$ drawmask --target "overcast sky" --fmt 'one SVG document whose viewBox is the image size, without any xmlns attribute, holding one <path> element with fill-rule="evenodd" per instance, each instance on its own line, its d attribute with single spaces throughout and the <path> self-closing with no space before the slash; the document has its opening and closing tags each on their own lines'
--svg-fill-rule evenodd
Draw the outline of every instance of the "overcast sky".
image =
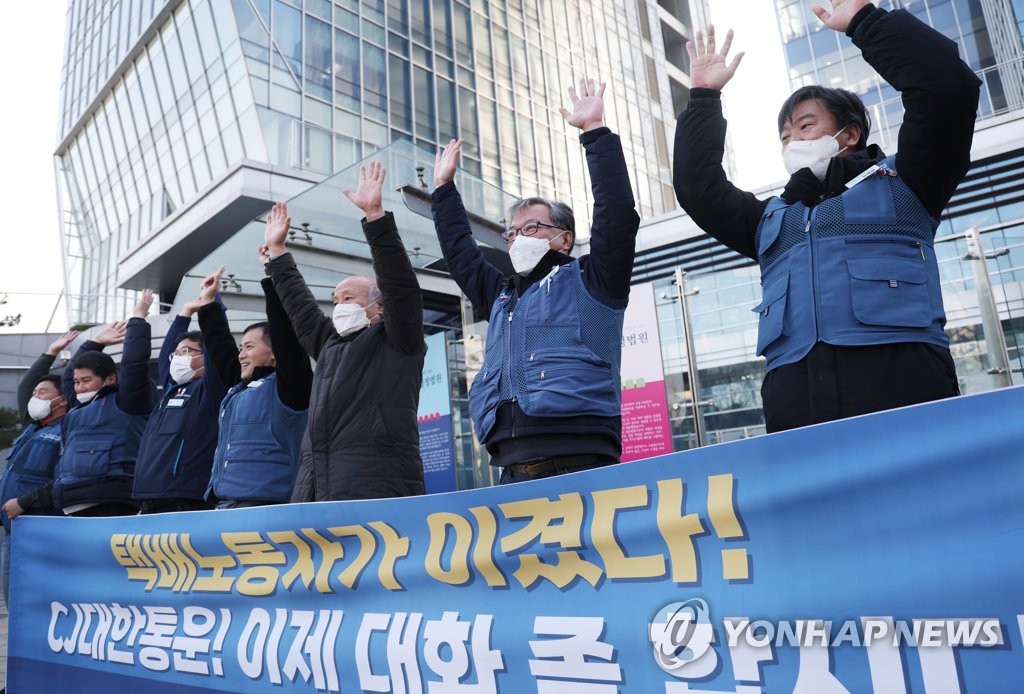
<svg viewBox="0 0 1024 694">
<path fill-rule="evenodd" d="M 21 332 L 64 331 L 67 327 L 65 306 L 56 307 L 63 284 L 59 219 L 52 154 L 56 146 L 57 118 L 66 6 L 64 0 L 33 2 L 0 1 L 0 60 L 5 107 L 0 110 L 0 201 L 3 218 L 3 251 L 0 255 L 0 300 L 6 295 L 7 304 L 0 305 L 0 318 L 21 313 L 21 323 L 13 328 L 0 328 L 0 332 Z M 712 17 L 718 30 L 735 29 L 734 51 L 746 50 L 746 58 L 724 94 L 732 142 L 737 160 L 736 184 L 751 189 L 784 179 L 772 114 L 788 93 L 772 3 L 767 0 L 711 0 Z"/>
</svg>

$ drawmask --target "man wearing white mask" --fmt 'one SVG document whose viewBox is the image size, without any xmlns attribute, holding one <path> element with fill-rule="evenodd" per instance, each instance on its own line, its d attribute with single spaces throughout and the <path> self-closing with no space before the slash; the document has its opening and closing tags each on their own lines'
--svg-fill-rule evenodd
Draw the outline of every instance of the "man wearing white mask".
<svg viewBox="0 0 1024 694">
<path fill-rule="evenodd" d="M 18 403 L 24 426 L 22 433 L 12 442 L 5 469 L 0 477 L 0 501 L 4 502 L 4 512 L 0 514 L 4 530 L 0 555 L 0 575 L 5 603 L 9 604 L 10 545 L 11 519 L 7 512 L 8 506 L 17 513 L 22 510 L 18 504 L 19 497 L 52 480 L 61 449 L 61 419 L 68 411 L 68 404 L 60 389 L 60 377 L 49 372 L 60 351 L 66 348 L 79 334 L 75 331 L 71 331 L 54 341 L 29 369 L 18 387 Z M 26 513 L 55 514 L 52 504 L 40 509 L 24 509 Z"/>
<path fill-rule="evenodd" d="M 958 382 L 950 352 L 933 240 L 939 217 L 968 168 L 980 83 L 970 68 L 960 60 L 956 44 L 903 10 L 884 11 L 864 0 L 833 0 L 831 13 L 816 5 L 813 11 L 829 29 L 845 33 L 862 52 L 865 60 L 902 96 L 905 112 L 896 155 L 887 157 L 876 145 L 867 146 L 870 124 L 864 104 L 851 91 L 817 86 L 802 87 L 787 99 L 777 118 L 783 158 L 791 177 L 781 195 L 762 201 L 730 184 L 722 167 L 726 127 L 719 94 L 738 68 L 743 53 L 728 61 L 732 31 L 717 51 L 713 26 L 688 45 L 693 86 L 688 107 L 677 119 L 673 183 L 681 205 L 705 232 L 760 264 L 763 301 L 754 309 L 759 315 L 757 354 L 767 358 L 767 374 L 761 389 L 767 430 L 771 432 L 958 395 Z"/>
<path fill-rule="evenodd" d="M 227 393 L 227 387 L 206 359 L 202 331 L 189 330 L 192 317 L 203 305 L 198 298 L 185 303 L 169 327 L 158 360 L 158 368 L 163 388 L 161 400 L 151 415 L 144 433 L 135 470 L 133 497 L 139 504 L 142 514 L 176 511 L 203 510 L 213 507 L 204 497 L 210 478 L 218 434 L 218 406 Z M 223 306 L 217 303 L 217 307 L 223 313 Z"/>
<path fill-rule="evenodd" d="M 316 361 L 308 427 L 302 446 L 302 459 L 292 498 L 292 502 L 381 498 L 424 494 L 423 470 L 419 450 L 417 412 L 426 345 L 423 336 L 423 303 L 418 281 L 391 214 L 382 208 L 382 192 L 386 171 L 378 162 L 361 168 L 358 189 L 342 191 L 365 215 L 362 223 L 376 278 L 352 276 L 337 285 L 333 297 L 335 306 L 331 319 L 324 315 L 284 245 L 291 223 L 285 203 L 277 203 L 268 216 L 262 253 L 268 258 L 266 269 L 307 354 Z"/>
<path fill-rule="evenodd" d="M 617 463 L 621 455 L 621 417 L 620 366 L 623 316 L 627 304 L 639 222 L 620 140 L 604 123 L 604 86 L 584 78 L 578 91 L 569 89 L 573 109 L 559 109 L 568 124 L 583 131 L 578 138 L 585 149 L 595 201 L 589 254 L 576 259 L 569 255 L 575 240 L 575 216 L 566 204 L 537 197 L 520 200 L 508 210 L 506 240 L 515 274 L 507 277 L 485 258 L 472 238 L 468 216 L 454 181 L 463 143 L 454 139 L 436 156 L 432 214 L 448 269 L 479 315 L 489 317 L 485 363 L 471 386 L 470 409 L 478 438 L 487 447 L 491 465 L 501 468 L 501 484 L 552 476 Z"/>
</svg>

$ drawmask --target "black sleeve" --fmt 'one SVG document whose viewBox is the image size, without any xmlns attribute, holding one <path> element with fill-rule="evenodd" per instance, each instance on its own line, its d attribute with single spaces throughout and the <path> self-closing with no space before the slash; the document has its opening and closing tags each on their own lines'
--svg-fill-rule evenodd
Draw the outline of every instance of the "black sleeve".
<svg viewBox="0 0 1024 694">
<path fill-rule="evenodd" d="M 970 153 L 978 102 L 980 81 L 971 69 L 959 58 L 957 44 L 903 10 L 888 12 L 868 6 L 851 23 L 848 33 L 862 51 L 864 59 L 894 88 L 901 93 L 905 114 L 899 133 L 896 166 L 898 172 L 932 215 L 938 218 L 970 166 Z"/>
<path fill-rule="evenodd" d="M 673 183 L 679 203 L 701 229 L 730 248 L 749 258 L 756 259 L 755 235 L 765 203 L 757 199 L 752 193 L 741 190 L 728 181 L 722 164 L 725 147 L 726 123 L 722 113 L 720 91 L 702 88 L 691 90 L 688 107 L 678 116 L 674 147 Z"/>
<path fill-rule="evenodd" d="M 117 402 L 121 410 L 131 415 L 149 415 L 156 403 L 156 391 L 149 374 L 149 361 L 151 354 L 151 326 L 145 318 L 133 317 L 128 320 L 121 358 L 120 371 L 118 379 Z"/>
<path fill-rule="evenodd" d="M 605 126 L 588 132 L 581 133 L 580 140 L 585 149 L 594 200 L 594 207 L 589 256 L 584 274 L 584 280 L 590 294 L 603 303 L 614 308 L 624 308 L 628 301 L 630 282 L 634 262 L 636 241 L 640 220 L 635 204 L 620 138 Z"/>
<path fill-rule="evenodd" d="M 29 368 L 19 384 L 17 392 L 17 406 L 20 419 L 24 422 L 30 421 L 27 414 L 27 407 L 35 387 L 43 376 L 47 375 L 55 360 L 55 356 L 43 352 Z"/>
<path fill-rule="evenodd" d="M 363 230 L 370 247 L 373 266 L 384 309 L 383 319 L 388 340 L 398 351 L 407 354 L 420 354 L 425 352 L 426 348 L 423 336 L 423 299 L 413 267 L 398 232 L 393 214 L 388 212 L 384 217 L 372 222 L 363 222 Z"/>
<path fill-rule="evenodd" d="M 313 376 L 308 356 L 299 341 L 288 316 L 274 288 L 273 281 L 268 277 L 260 281 L 266 298 L 266 312 L 270 329 L 271 342 L 275 359 L 275 366 L 278 395 L 282 403 L 293 410 L 300 411 L 308 409 Z"/>
<path fill-rule="evenodd" d="M 505 277 L 499 269 L 486 260 L 472 236 L 469 218 L 454 182 L 450 182 L 432 191 L 432 214 L 436 232 L 449 273 L 472 304 L 476 312 L 482 316 L 489 316 L 491 309 L 505 282 Z"/>
<path fill-rule="evenodd" d="M 241 368 L 238 361 L 238 347 L 231 333 L 224 308 L 216 301 L 202 306 L 198 312 L 200 330 L 204 337 L 204 346 L 206 357 L 213 366 L 216 374 L 225 390 L 231 388 L 241 380 Z"/>
<path fill-rule="evenodd" d="M 272 281 L 276 294 L 284 308 L 301 345 L 307 354 L 314 359 L 318 359 L 323 348 L 338 336 L 331 319 L 324 314 L 297 267 L 291 254 L 286 253 L 269 261 L 265 267 Z"/>
<path fill-rule="evenodd" d="M 26 514 L 35 511 L 48 511 L 54 508 L 52 493 L 52 489 L 55 482 L 51 480 L 44 485 L 33 490 L 23 495 L 16 500 Z"/>
</svg>

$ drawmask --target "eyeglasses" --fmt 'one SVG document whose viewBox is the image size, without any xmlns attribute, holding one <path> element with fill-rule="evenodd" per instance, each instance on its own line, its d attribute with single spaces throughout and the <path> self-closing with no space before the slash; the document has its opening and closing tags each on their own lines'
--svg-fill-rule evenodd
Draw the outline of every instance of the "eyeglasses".
<svg viewBox="0 0 1024 694">
<path fill-rule="evenodd" d="M 181 346 L 176 349 L 173 356 L 187 356 L 198 355 L 202 354 L 202 350 L 185 346 Z"/>
<path fill-rule="evenodd" d="M 507 243 L 511 243 L 520 233 L 526 236 L 534 236 L 540 228 L 548 228 L 557 229 L 563 231 L 569 231 L 561 227 L 537 221 L 533 221 L 524 225 L 518 229 L 510 228 L 501 234 L 501 238 Z"/>
</svg>

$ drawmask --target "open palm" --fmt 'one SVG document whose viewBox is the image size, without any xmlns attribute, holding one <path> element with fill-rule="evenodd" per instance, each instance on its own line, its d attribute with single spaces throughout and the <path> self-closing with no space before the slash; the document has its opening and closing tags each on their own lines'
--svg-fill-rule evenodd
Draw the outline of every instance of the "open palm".
<svg viewBox="0 0 1024 694">
<path fill-rule="evenodd" d="M 732 78 L 745 53 L 740 52 L 728 63 L 727 59 L 733 37 L 733 31 L 729 30 L 721 50 L 717 50 L 714 25 L 708 25 L 706 39 L 701 31 L 697 31 L 695 41 L 687 42 L 686 47 L 690 62 L 690 74 L 693 87 L 721 90 Z"/>
</svg>

